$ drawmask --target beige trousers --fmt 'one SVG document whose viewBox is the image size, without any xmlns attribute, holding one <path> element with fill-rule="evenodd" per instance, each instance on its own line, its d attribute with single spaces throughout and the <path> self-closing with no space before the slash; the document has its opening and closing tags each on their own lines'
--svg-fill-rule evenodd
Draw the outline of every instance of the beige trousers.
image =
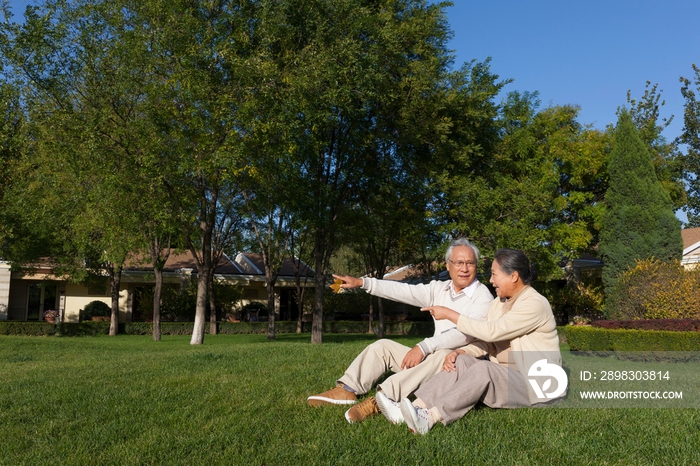
<svg viewBox="0 0 700 466">
<path fill-rule="evenodd" d="M 359 395 L 369 392 L 377 381 L 388 371 L 395 372 L 378 386 L 390 400 L 398 401 L 412 394 L 421 384 L 440 372 L 446 355 L 452 350 L 439 350 L 429 355 L 419 365 L 401 371 L 401 364 L 404 358 L 412 348 L 387 339 L 381 339 L 367 346 L 355 359 L 338 382 L 346 385 L 354 390 Z"/>
</svg>

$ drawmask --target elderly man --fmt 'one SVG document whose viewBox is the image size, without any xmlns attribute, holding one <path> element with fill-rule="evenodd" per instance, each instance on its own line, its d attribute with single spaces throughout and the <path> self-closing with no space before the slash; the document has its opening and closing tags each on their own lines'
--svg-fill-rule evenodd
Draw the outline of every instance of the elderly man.
<svg viewBox="0 0 700 466">
<path fill-rule="evenodd" d="M 384 405 L 393 404 L 411 394 L 425 381 L 440 371 L 445 357 L 451 350 L 469 344 L 474 339 L 456 330 L 455 324 L 447 320 L 434 320 L 435 330 L 433 336 L 422 341 L 412 348 L 387 339 L 381 339 L 369 345 L 355 359 L 337 383 L 336 387 L 320 394 L 308 397 L 308 405 L 313 406 L 328 404 L 353 405 L 358 402 L 358 396 L 368 393 L 379 379 L 388 371 L 395 372 L 377 387 Z M 392 281 L 344 276 L 334 276 L 344 282 L 340 287 L 348 289 L 360 287 L 372 295 L 423 308 L 431 306 L 445 306 L 473 319 L 484 320 L 493 297 L 485 285 L 476 280 L 479 253 L 478 248 L 465 239 L 457 239 L 452 241 L 446 252 L 446 267 L 451 279 L 447 281 L 432 281 L 428 284 L 410 285 Z M 346 411 L 345 416 L 349 423 L 359 422 L 383 410 L 382 402 L 378 405 L 375 397 L 369 397 Z M 399 415 L 393 422 L 404 422 Z"/>
</svg>

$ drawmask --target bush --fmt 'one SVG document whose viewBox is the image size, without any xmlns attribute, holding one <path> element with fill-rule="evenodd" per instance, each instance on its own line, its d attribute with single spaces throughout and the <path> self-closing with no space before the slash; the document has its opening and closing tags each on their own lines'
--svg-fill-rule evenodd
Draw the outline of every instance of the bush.
<svg viewBox="0 0 700 466">
<path fill-rule="evenodd" d="M 672 331 L 700 331 L 700 320 L 696 319 L 652 319 L 650 320 L 634 320 L 630 321 L 610 320 L 601 320 L 593 322 L 592 325 L 595 327 L 610 329 L 637 329 L 641 330 Z"/>
<path fill-rule="evenodd" d="M 96 300 L 92 301 L 85 306 L 82 312 L 82 316 L 83 320 L 89 320 L 93 317 L 101 316 L 105 317 L 111 315 L 111 307 L 102 301 Z"/>
<path fill-rule="evenodd" d="M 577 317 L 590 321 L 602 318 L 603 298 L 602 284 L 588 283 L 589 279 L 584 282 L 569 282 L 565 280 L 554 280 L 547 282 L 537 282 L 532 286 L 549 300 L 557 325 L 565 325 L 572 322 Z"/>
<path fill-rule="evenodd" d="M 26 322 L 2 321 L 0 324 L 0 335 L 13 335 L 36 336 L 42 336 L 55 335 L 57 325 L 46 322 Z"/>
<path fill-rule="evenodd" d="M 194 321 L 196 307 L 197 281 L 194 279 L 190 279 L 189 283 L 182 287 L 178 286 L 164 286 L 162 290 L 161 301 L 161 321 Z"/>
<path fill-rule="evenodd" d="M 1 321 L 0 326 L 0 335 L 47 336 L 94 336 L 109 335 L 110 322 L 100 322 L 62 323 L 58 325 L 42 322 L 15 322 Z M 431 336 L 433 331 L 433 323 L 415 322 L 388 322 L 386 329 L 388 335 L 396 335 Z M 267 322 L 219 322 L 218 334 L 265 334 L 267 330 Z M 355 321 L 328 321 L 323 323 L 323 333 L 351 333 L 360 334 L 367 332 L 367 322 Z M 119 323 L 119 334 L 126 335 L 151 335 L 153 331 L 153 324 L 148 322 Z M 194 322 L 161 322 L 161 335 L 191 335 L 193 330 Z M 279 321 L 275 323 L 276 333 L 296 333 L 296 322 L 288 321 Z M 311 332 L 311 322 L 306 322 L 303 329 L 306 334 Z M 209 322 L 205 326 L 205 333 L 209 333 Z"/>
<path fill-rule="evenodd" d="M 571 351 L 615 351 L 619 352 L 646 351 L 696 351 L 700 344 L 700 332 L 651 331 L 643 330 L 609 329 L 590 327 L 566 326 L 565 330 L 566 338 Z"/>
<path fill-rule="evenodd" d="M 686 270 L 678 263 L 674 262 L 670 263 L 652 259 L 637 261 L 636 265 L 621 275 L 613 288 L 606 304 L 607 317 L 614 320 L 657 319 L 677 319 L 700 318 L 700 270 Z"/>
<path fill-rule="evenodd" d="M 246 322 L 257 322 L 262 320 L 266 320 L 268 315 L 268 310 L 266 305 L 259 302 L 254 301 L 247 304 L 242 307 L 240 313 L 239 320 Z"/>
</svg>

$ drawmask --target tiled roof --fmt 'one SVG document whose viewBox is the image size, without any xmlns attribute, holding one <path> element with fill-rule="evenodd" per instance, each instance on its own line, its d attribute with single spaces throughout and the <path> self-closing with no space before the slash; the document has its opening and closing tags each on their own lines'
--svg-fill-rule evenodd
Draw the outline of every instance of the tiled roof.
<svg viewBox="0 0 700 466">
<path fill-rule="evenodd" d="M 247 253 L 238 253 L 236 257 L 233 261 L 223 254 L 215 271 L 215 274 L 230 275 L 264 275 L 264 266 L 261 254 Z M 197 265 L 193 255 L 189 250 L 179 251 L 172 250 L 164 267 L 164 272 L 175 272 L 184 269 L 192 269 L 192 273 L 197 273 Z M 137 256 L 135 255 L 127 260 L 127 264 L 124 269 L 133 271 L 140 270 L 152 270 L 151 260 L 144 256 Z M 281 277 L 294 277 L 294 265 L 290 259 L 285 259 L 278 276 Z M 308 273 L 313 274 L 313 272 L 307 265 L 302 262 L 301 267 L 301 275 Z"/>
<path fill-rule="evenodd" d="M 264 274 L 264 264 L 262 255 L 254 253 L 240 253 L 236 256 L 235 263 L 244 270 L 248 270 L 248 273 Z M 281 277 L 294 277 L 294 265 L 290 258 L 286 258 L 283 263 L 278 275 Z M 313 274 L 313 272 L 305 263 L 301 262 L 300 269 L 301 276 L 303 276 L 307 273 Z"/>
<path fill-rule="evenodd" d="M 189 250 L 183 251 L 179 251 L 171 250 L 170 254 L 164 268 L 164 272 L 174 272 L 184 269 L 192 269 L 192 273 L 197 273 L 197 264 L 193 255 Z M 152 270 L 153 266 L 149 258 L 139 255 L 134 255 L 127 260 L 124 270 Z M 243 272 L 224 254 L 221 258 L 215 270 L 215 274 L 242 274 Z"/>
<path fill-rule="evenodd" d="M 692 228 L 684 229 L 681 231 L 683 242 L 683 248 L 685 249 L 699 242 L 700 242 L 700 227 L 695 227 L 697 228 Z"/>
</svg>

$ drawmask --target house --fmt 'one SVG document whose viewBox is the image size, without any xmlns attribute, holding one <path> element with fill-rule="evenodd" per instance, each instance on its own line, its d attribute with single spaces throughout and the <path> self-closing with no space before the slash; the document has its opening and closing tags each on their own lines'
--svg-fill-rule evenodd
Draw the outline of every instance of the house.
<svg viewBox="0 0 700 466">
<path fill-rule="evenodd" d="M 111 305 L 110 291 L 107 277 L 85 283 L 75 283 L 65 277 L 55 275 L 48 262 L 41 263 L 32 273 L 12 272 L 9 263 L 0 261 L 0 320 L 39 321 L 46 310 L 53 309 L 58 310 L 63 322 L 76 322 L 80 321 L 80 311 L 91 301 L 99 300 Z M 238 253 L 233 261 L 224 254 L 215 270 L 215 279 L 217 283 L 242 286 L 243 304 L 254 302 L 267 304 L 267 295 L 263 261 L 260 255 L 249 253 Z M 155 285 L 152 266 L 132 257 L 122 271 L 120 298 L 120 322 L 128 322 L 145 318 L 139 311 L 139 295 Z M 294 275 L 294 265 L 288 258 L 283 264 L 275 285 L 275 308 L 276 318 L 282 320 L 295 320 L 298 315 L 296 300 L 296 283 Z M 190 251 L 172 251 L 164 268 L 164 287 L 181 287 L 197 277 L 197 265 Z M 301 275 L 312 277 L 314 272 L 302 262 Z M 304 286 L 314 287 L 313 279 L 308 279 Z"/>
<path fill-rule="evenodd" d="M 683 255 L 681 260 L 681 264 L 684 268 L 689 269 L 695 268 L 700 261 L 700 227 L 692 228 L 683 229 L 681 232 L 683 243 Z"/>
</svg>

